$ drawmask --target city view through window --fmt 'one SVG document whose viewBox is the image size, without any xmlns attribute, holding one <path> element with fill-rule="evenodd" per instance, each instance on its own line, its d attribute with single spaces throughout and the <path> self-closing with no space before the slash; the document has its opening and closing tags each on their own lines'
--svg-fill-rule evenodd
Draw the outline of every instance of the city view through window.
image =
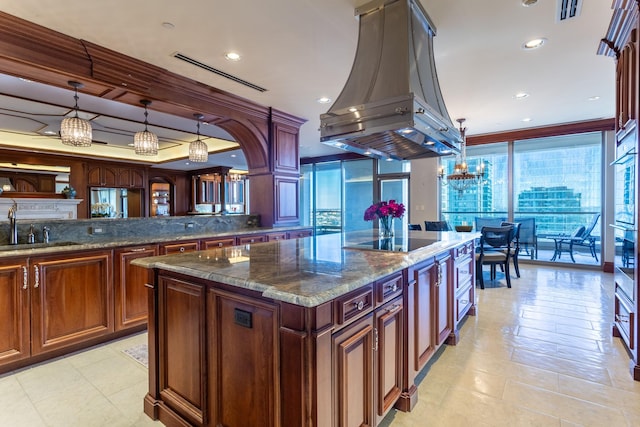
<svg viewBox="0 0 640 427">
<path fill-rule="evenodd" d="M 483 163 L 485 172 L 484 178 L 478 186 L 461 192 L 447 186 L 443 187 L 441 195 L 441 217 L 452 225 L 476 225 L 476 218 L 493 218 L 521 222 L 521 238 L 531 259 L 598 264 L 600 259 L 600 215 L 602 207 L 602 134 L 598 132 L 467 147 L 467 158 L 470 170 L 474 170 Z M 454 158 L 443 158 L 442 163 L 447 174 L 453 170 Z M 573 239 L 570 250 L 568 240 L 563 241 L 560 236 L 573 236 L 584 240 Z"/>
</svg>

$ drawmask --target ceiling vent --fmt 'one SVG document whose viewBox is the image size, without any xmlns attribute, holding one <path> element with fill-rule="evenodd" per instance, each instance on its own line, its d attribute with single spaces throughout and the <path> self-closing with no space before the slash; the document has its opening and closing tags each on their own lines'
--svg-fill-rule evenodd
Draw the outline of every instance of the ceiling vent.
<svg viewBox="0 0 640 427">
<path fill-rule="evenodd" d="M 220 70 L 210 66 L 192 58 L 178 52 L 173 55 L 176 58 L 196 66 L 200 68 L 218 75 L 258 91 L 261 92 L 265 92 L 268 90 L 262 87 Z"/>
<path fill-rule="evenodd" d="M 560 22 L 566 21 L 575 18 L 579 16 L 581 11 L 583 0 L 557 0 L 557 5 L 556 20 Z"/>
</svg>

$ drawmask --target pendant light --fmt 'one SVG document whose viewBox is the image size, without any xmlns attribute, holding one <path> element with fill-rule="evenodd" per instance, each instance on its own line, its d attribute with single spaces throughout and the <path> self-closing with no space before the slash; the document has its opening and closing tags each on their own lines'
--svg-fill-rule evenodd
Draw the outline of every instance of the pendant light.
<svg viewBox="0 0 640 427">
<path fill-rule="evenodd" d="M 60 132 L 62 143 L 66 145 L 78 147 L 87 147 L 91 146 L 92 138 L 92 129 L 91 125 L 87 120 L 81 119 L 78 115 L 78 88 L 82 88 L 84 84 L 74 81 L 68 81 L 68 84 L 74 88 L 74 96 L 75 104 L 74 109 L 75 113 L 74 117 L 67 117 L 62 120 Z"/>
<path fill-rule="evenodd" d="M 201 141 L 200 136 L 200 126 L 201 120 L 205 117 L 201 114 L 194 114 L 194 116 L 197 120 L 197 140 L 190 143 L 189 148 L 189 160 L 193 162 L 207 162 L 208 158 L 208 148 L 205 142 Z"/>
<path fill-rule="evenodd" d="M 139 102 L 144 106 L 144 114 L 145 118 L 144 123 L 144 131 L 137 132 L 134 136 L 134 149 L 136 154 L 141 155 L 150 156 L 158 154 L 158 137 L 147 129 L 148 123 L 148 112 L 147 108 L 152 102 L 148 100 L 144 99 Z"/>
</svg>

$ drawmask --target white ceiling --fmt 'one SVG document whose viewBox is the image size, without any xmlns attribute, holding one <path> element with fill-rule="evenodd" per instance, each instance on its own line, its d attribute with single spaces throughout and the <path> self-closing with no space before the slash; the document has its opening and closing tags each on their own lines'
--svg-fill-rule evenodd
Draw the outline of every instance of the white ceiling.
<svg viewBox="0 0 640 427">
<path fill-rule="evenodd" d="M 186 3 L 170 0 L 113 0 L 101 2 L 81 0 L 0 0 L 0 10 L 72 36 L 112 49 L 207 84 L 306 119 L 300 133 L 301 157 L 310 157 L 338 152 L 319 142 L 319 116 L 330 108 L 315 101 L 322 96 L 336 99 L 349 74 L 357 42 L 358 23 L 354 16 L 354 8 L 367 0 L 192 0 Z M 585 0 L 578 18 L 562 22 L 556 20 L 557 0 L 539 0 L 534 6 L 524 7 L 521 0 L 420 0 L 436 27 L 435 56 L 441 88 L 451 119 L 466 117 L 467 136 L 594 119 L 614 117 L 615 108 L 615 64 L 613 59 L 596 55 L 599 40 L 605 35 L 612 13 L 610 0 Z M 268 90 L 262 93 L 173 58 L 177 51 Z M 530 52 L 520 48 L 525 41 L 540 37 L 549 39 L 542 48 Z M 223 58 L 226 51 L 236 51 L 242 55 L 241 61 L 231 62 Z M 514 94 L 525 91 L 531 96 L 517 101 Z M 132 120 L 143 121 L 138 111 Z M 162 23 L 172 23 L 170 30 Z"/>
</svg>

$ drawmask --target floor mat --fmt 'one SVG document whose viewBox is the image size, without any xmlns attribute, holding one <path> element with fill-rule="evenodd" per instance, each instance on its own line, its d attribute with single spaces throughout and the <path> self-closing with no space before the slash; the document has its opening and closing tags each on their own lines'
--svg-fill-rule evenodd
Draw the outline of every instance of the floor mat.
<svg viewBox="0 0 640 427">
<path fill-rule="evenodd" d="M 121 350 L 126 354 L 134 359 L 141 364 L 148 368 L 148 344 L 140 344 L 124 350 Z"/>
</svg>

